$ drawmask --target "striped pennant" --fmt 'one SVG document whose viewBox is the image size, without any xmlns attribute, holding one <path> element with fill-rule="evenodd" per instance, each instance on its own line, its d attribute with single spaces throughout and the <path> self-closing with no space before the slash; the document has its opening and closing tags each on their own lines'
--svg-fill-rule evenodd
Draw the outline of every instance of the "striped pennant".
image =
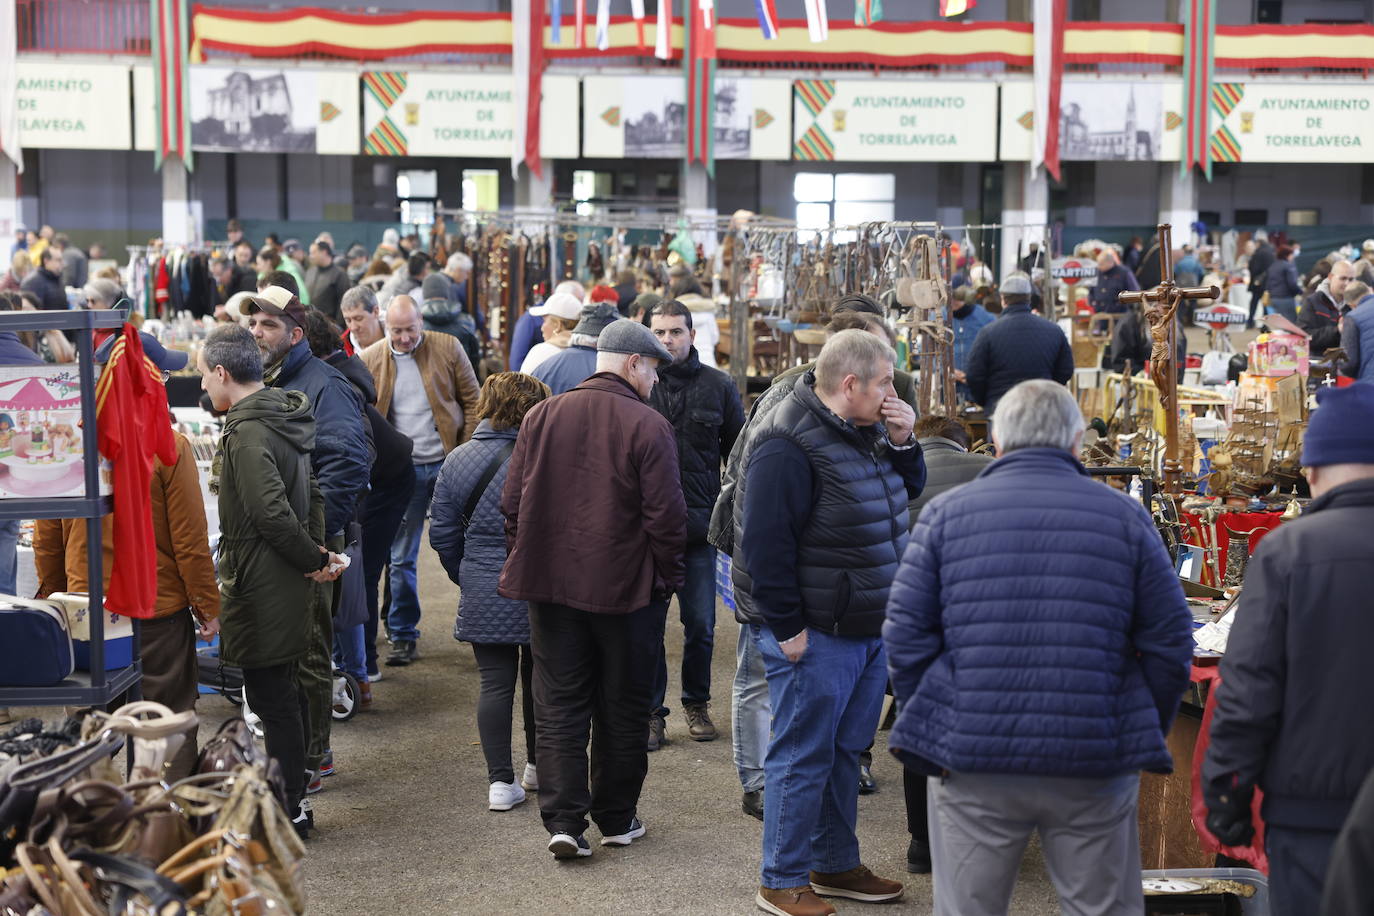
<svg viewBox="0 0 1374 916">
<path fill-rule="evenodd" d="M 1184 121 L 1182 115 L 1177 112 L 1171 111 L 1167 111 L 1165 118 L 1165 126 L 1166 130 L 1174 130 L 1180 127 Z"/>
<path fill-rule="evenodd" d="M 335 119 L 341 114 L 341 110 L 329 101 L 322 101 L 320 108 L 320 122 L 327 123 Z"/>
<path fill-rule="evenodd" d="M 621 108 L 618 106 L 612 106 L 602 113 L 600 117 L 608 125 L 614 127 L 620 126 L 621 120 Z"/>
<path fill-rule="evenodd" d="M 855 14 L 854 19 L 855 25 L 865 27 L 882 20 L 883 16 L 882 0 L 855 0 Z"/>
<path fill-rule="evenodd" d="M 770 113 L 765 110 L 760 108 L 756 108 L 754 114 L 754 127 L 757 129 L 762 129 L 773 123 L 775 119 Z"/>
<path fill-rule="evenodd" d="M 1034 111 L 1027 111 L 1016 119 L 1016 122 L 1025 129 L 1029 130 L 1033 129 L 1034 121 Z"/>
<path fill-rule="evenodd" d="M 381 156 L 406 156 L 408 151 L 406 136 L 399 130 L 389 117 L 383 116 L 377 125 L 367 136 L 364 143 L 364 153 L 368 155 Z"/>
<path fill-rule="evenodd" d="M 807 80 L 798 80 L 795 85 L 796 94 L 813 117 L 818 116 L 834 95 L 835 89 L 835 80 L 809 79 Z"/>
<path fill-rule="evenodd" d="M 381 105 L 383 109 L 389 109 L 405 90 L 407 83 L 406 73 L 394 71 L 370 71 L 363 74 L 363 82 L 365 87 L 369 92 Z"/>
<path fill-rule="evenodd" d="M 1242 160 L 1240 143 L 1229 129 L 1223 125 L 1210 137 L 1209 148 L 1210 158 L 1215 161 L 1228 162 L 1238 162 Z"/>
<path fill-rule="evenodd" d="M 1244 92 L 1244 83 L 1217 83 L 1213 85 L 1211 97 L 1211 106 L 1217 114 L 1219 119 L 1223 119 L 1230 114 L 1242 99 Z"/>
<path fill-rule="evenodd" d="M 188 0 L 150 0 L 150 22 L 155 94 L 155 112 L 157 120 L 157 139 L 155 147 L 155 170 L 160 169 L 165 159 L 171 157 L 180 158 L 189 172 L 193 166 L 189 93 L 189 26 L 190 12 Z"/>
<path fill-rule="evenodd" d="M 835 149 L 833 143 L 824 131 L 817 125 L 812 125 L 794 145 L 793 158 L 798 160 L 815 161 L 835 161 Z"/>
</svg>

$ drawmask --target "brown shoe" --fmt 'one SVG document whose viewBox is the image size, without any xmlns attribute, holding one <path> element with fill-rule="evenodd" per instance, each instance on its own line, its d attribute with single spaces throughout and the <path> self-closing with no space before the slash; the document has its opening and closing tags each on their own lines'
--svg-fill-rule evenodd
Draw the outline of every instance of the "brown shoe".
<svg viewBox="0 0 1374 916">
<path fill-rule="evenodd" d="M 818 897 L 809 884 L 798 887 L 783 889 L 772 889 L 760 886 L 756 899 L 757 906 L 762 910 L 775 916 L 834 916 L 836 910 L 832 905 Z"/>
<path fill-rule="evenodd" d="M 832 874 L 811 872 L 810 877 L 812 887 L 817 894 L 847 898 L 865 902 L 884 902 L 899 900 L 905 891 L 901 882 L 884 879 L 873 874 L 867 867 L 861 865 L 846 872 Z"/>
<path fill-rule="evenodd" d="M 359 708 L 363 710 L 368 709 L 372 706 L 373 700 L 371 686 L 369 682 L 361 682 L 359 685 L 359 694 L 358 698 L 359 704 Z"/>
</svg>

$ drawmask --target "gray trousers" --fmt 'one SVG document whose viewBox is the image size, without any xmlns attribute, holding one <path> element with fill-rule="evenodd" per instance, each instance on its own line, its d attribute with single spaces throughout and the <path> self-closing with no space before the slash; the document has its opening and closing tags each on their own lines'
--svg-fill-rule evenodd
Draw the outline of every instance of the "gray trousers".
<svg viewBox="0 0 1374 916">
<path fill-rule="evenodd" d="M 928 779 L 930 841 L 933 865 L 935 916 L 1006 916 L 1021 860 L 1031 833 L 1038 831 L 1048 872 L 1059 895 L 1063 916 L 1140 916 L 1144 912 L 1137 817 L 1138 773 L 1103 779 L 1091 779 L 991 774 L 958 774 Z"/>
</svg>

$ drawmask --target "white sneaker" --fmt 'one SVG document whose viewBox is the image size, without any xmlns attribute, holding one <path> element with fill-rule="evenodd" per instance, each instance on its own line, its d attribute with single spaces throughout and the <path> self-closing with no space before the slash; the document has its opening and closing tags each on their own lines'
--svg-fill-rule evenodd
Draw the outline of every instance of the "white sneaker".
<svg viewBox="0 0 1374 916">
<path fill-rule="evenodd" d="M 521 785 L 527 792 L 538 792 L 539 790 L 537 771 L 535 764 L 531 763 L 526 763 L 521 780 Z"/>
<path fill-rule="evenodd" d="M 626 832 L 619 835 L 603 836 L 601 846 L 629 846 L 634 840 L 644 837 L 647 829 L 636 815 L 632 820 Z"/>
<path fill-rule="evenodd" d="M 525 792 L 520 786 L 509 783 L 495 782 L 489 786 L 489 811 L 507 811 L 522 803 L 526 800 Z"/>
</svg>

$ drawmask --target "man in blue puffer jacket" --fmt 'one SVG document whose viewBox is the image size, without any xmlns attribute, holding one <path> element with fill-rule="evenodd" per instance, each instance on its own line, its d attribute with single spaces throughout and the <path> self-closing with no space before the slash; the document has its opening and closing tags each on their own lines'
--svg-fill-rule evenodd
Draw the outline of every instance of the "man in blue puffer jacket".
<svg viewBox="0 0 1374 916">
<path fill-rule="evenodd" d="M 1088 477 L 1077 457 L 1084 426 L 1075 398 L 1056 382 L 1033 380 L 1016 385 L 1000 402 L 994 434 L 999 458 L 974 480 L 932 501 L 921 513 L 892 587 L 883 632 L 894 693 L 901 712 L 888 744 L 904 765 L 928 776 L 936 916 L 1006 914 L 1025 843 L 1036 829 L 1065 913 L 1114 914 L 1143 913 L 1136 811 L 1140 769 L 1168 773 L 1173 765 L 1164 740 L 1188 682 L 1192 649 L 1190 613 L 1162 542 L 1142 505 Z"/>
</svg>

